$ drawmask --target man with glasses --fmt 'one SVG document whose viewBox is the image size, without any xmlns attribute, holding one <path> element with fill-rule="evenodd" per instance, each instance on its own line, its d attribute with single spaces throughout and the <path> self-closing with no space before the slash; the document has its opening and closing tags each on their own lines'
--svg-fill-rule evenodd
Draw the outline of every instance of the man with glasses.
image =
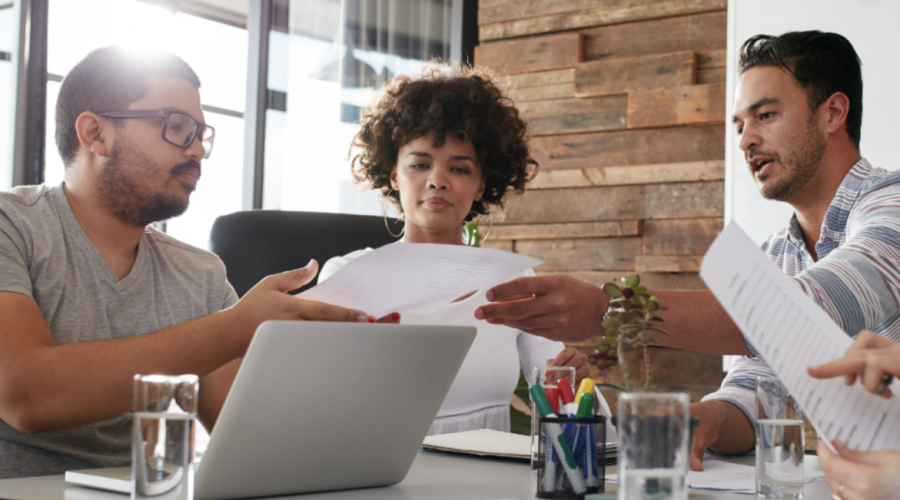
<svg viewBox="0 0 900 500">
<path fill-rule="evenodd" d="M 201 161 L 211 154 L 215 132 L 204 123 L 197 76 L 183 60 L 168 54 L 141 56 L 114 47 L 94 50 L 71 71 L 62 84 L 56 109 L 57 145 L 67 169 L 62 186 L 21 186 L 0 195 L 0 478 L 55 474 L 73 469 L 128 465 L 130 458 L 131 408 L 133 375 L 140 373 L 195 373 L 201 376 L 200 420 L 211 429 L 241 359 L 258 324 L 269 319 L 372 321 L 365 313 L 297 299 L 286 294 L 316 276 L 317 264 L 264 279 L 240 300 L 227 282 L 223 263 L 214 255 L 175 240 L 147 225 L 183 214 L 201 175 Z"/>
</svg>

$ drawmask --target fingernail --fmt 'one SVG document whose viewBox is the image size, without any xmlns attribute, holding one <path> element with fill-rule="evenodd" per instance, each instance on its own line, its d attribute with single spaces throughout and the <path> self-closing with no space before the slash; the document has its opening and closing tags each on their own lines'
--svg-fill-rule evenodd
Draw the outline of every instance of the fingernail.
<svg viewBox="0 0 900 500">
<path fill-rule="evenodd" d="M 483 311 L 480 308 L 475 310 L 474 315 L 476 319 L 480 320 L 484 319 L 484 315 Z"/>
<path fill-rule="evenodd" d="M 311 259 L 308 263 L 304 268 L 308 269 L 312 267 L 315 261 L 314 259 Z"/>
<path fill-rule="evenodd" d="M 493 302 L 494 300 L 494 295 L 492 291 L 488 291 L 487 293 L 486 291 L 486 298 L 489 302 Z"/>
<path fill-rule="evenodd" d="M 368 323 L 375 323 L 376 321 L 376 319 L 374 317 L 370 316 L 367 319 Z"/>
<path fill-rule="evenodd" d="M 362 323 L 368 322 L 368 317 L 365 315 L 360 315 L 357 317 L 357 321 L 360 322 L 364 322 Z"/>
<path fill-rule="evenodd" d="M 391 314 L 391 320 L 395 322 L 399 321 L 400 319 L 400 314 L 396 312 L 395 312 Z"/>
</svg>

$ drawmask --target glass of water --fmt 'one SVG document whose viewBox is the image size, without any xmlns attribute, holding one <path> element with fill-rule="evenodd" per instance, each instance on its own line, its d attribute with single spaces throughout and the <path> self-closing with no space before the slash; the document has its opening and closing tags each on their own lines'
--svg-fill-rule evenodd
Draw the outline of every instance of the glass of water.
<svg viewBox="0 0 900 500">
<path fill-rule="evenodd" d="M 197 375 L 135 375 L 134 386 L 132 453 L 132 500 L 154 499 L 159 500 L 193 500 L 193 429 L 197 411 L 199 381 Z"/>
<path fill-rule="evenodd" d="M 689 396 L 684 393 L 620 393 L 618 398 L 619 478 L 618 500 L 644 499 L 663 500 L 682 500 L 687 498 L 687 477 L 690 454 L 690 433 Z"/>
<path fill-rule="evenodd" d="M 756 459 L 757 495 L 761 498 L 802 498 L 804 481 L 804 420 L 803 413 L 782 383 L 776 378 L 758 377 L 756 385 Z"/>
<path fill-rule="evenodd" d="M 552 406 L 556 409 L 560 405 L 557 386 L 558 381 L 567 378 L 574 394 L 576 372 L 574 367 L 566 366 L 546 366 L 544 367 L 534 367 L 532 380 L 536 383 L 540 383 Z M 538 421 L 540 416 L 535 406 L 533 400 L 531 403 L 532 423 L 531 436 L 532 447 L 531 452 L 531 461 L 533 470 L 537 467 L 539 462 L 538 457 L 539 449 L 538 438 Z"/>
</svg>

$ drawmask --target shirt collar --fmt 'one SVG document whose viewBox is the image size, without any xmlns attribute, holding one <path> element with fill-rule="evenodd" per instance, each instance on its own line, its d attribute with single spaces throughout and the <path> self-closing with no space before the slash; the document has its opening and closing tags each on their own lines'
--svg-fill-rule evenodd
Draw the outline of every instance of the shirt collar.
<svg viewBox="0 0 900 500">
<path fill-rule="evenodd" d="M 820 234 L 820 243 L 829 240 L 838 245 L 845 230 L 850 210 L 855 203 L 873 169 L 866 159 L 861 158 L 850 170 L 844 178 L 826 212 Z M 806 250 L 802 230 L 797 219 L 796 213 L 793 213 L 788 226 L 788 239 L 797 247 Z"/>
</svg>

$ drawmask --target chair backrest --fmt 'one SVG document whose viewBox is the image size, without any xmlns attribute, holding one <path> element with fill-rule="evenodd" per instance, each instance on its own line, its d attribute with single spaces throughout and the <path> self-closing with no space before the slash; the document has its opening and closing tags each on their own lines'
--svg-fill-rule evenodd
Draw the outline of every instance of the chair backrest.
<svg viewBox="0 0 900 500">
<path fill-rule="evenodd" d="M 234 213 L 217 218 L 212 228 L 210 238 L 210 250 L 219 256 L 226 266 L 227 278 L 240 297 L 266 276 L 305 266 L 310 259 L 316 259 L 321 267 L 330 258 L 368 247 L 376 248 L 398 240 L 389 234 L 381 217 L 326 213 L 257 210 Z M 402 228 L 402 224 L 394 224 L 394 219 L 388 219 L 392 230 L 396 233 Z M 314 280 L 297 291 L 306 289 L 316 284 Z"/>
</svg>

